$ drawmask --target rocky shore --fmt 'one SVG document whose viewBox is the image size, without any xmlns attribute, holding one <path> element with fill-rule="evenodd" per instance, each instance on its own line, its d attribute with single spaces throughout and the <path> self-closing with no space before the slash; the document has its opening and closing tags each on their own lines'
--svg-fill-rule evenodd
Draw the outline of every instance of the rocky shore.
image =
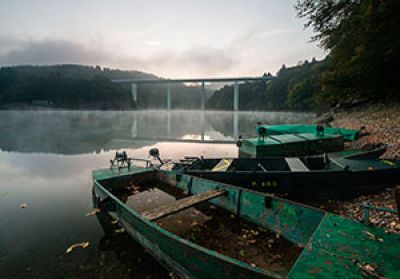
<svg viewBox="0 0 400 279">
<path fill-rule="evenodd" d="M 396 155 L 400 160 L 400 104 L 372 104 L 334 113 L 333 118 L 332 126 L 337 127 L 342 127 L 352 129 L 358 129 L 364 126 L 369 135 L 364 137 L 353 143 L 353 147 L 358 147 L 366 145 L 381 143 L 387 144 L 389 146 L 387 152 L 382 157 L 390 159 L 396 158 Z"/>
<path fill-rule="evenodd" d="M 366 105 L 330 114 L 333 119 L 331 125 L 335 127 L 342 127 L 352 129 L 359 129 L 363 126 L 368 134 L 350 145 L 354 148 L 373 145 L 380 143 L 388 144 L 388 148 L 386 152 L 382 157 L 383 158 L 400 160 L 400 104 L 374 104 Z M 384 207 L 396 210 L 394 188 L 390 188 L 381 193 L 372 195 L 361 196 L 349 201 L 331 201 L 327 204 L 325 209 L 329 210 L 356 220 L 362 221 L 363 217 L 363 212 L 360 204 L 365 203 L 377 207 Z M 400 221 L 398 216 L 392 213 L 373 210 L 370 210 L 370 224 L 380 227 L 388 231 L 396 233 L 400 233 Z"/>
</svg>

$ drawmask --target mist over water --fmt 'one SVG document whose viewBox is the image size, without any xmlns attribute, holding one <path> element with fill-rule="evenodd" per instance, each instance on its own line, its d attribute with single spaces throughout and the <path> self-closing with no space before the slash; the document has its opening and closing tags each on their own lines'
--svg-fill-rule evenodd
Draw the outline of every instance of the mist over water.
<svg viewBox="0 0 400 279">
<path fill-rule="evenodd" d="M 109 160 L 113 158 L 115 150 L 127 150 L 131 157 L 148 158 L 147 151 L 153 147 L 158 147 L 163 158 L 179 159 L 187 155 L 196 156 L 237 156 L 237 149 L 234 142 L 238 135 L 245 137 L 256 137 L 255 126 L 258 121 L 271 124 L 280 123 L 310 123 L 314 118 L 314 114 L 274 112 L 241 113 L 221 112 L 178 111 L 145 111 L 131 112 L 89 111 L 0 111 L 0 278 L 124 278 L 137 277 L 158 278 L 167 276 L 167 272 L 126 235 L 119 236 L 112 238 L 106 237 L 95 216 L 88 217 L 84 215 L 92 209 L 91 196 L 91 173 L 92 169 L 108 167 Z M 70 254 L 64 253 L 70 244 L 85 241 L 91 242 L 88 248 L 74 251 Z M 19 206 L 24 203 L 28 206 L 24 209 Z"/>
</svg>

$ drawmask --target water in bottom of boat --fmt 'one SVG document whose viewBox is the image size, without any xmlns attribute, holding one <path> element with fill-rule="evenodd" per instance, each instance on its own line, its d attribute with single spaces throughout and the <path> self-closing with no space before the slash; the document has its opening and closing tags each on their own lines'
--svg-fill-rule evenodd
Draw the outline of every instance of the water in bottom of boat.
<svg viewBox="0 0 400 279">
<path fill-rule="evenodd" d="M 271 231 L 244 220 L 207 202 L 204 202 L 197 205 L 159 219 L 154 221 L 159 226 L 178 236 L 204 247 L 230 257 L 267 270 L 275 272 L 279 274 L 286 275 L 302 251 L 302 248 Z M 118 187 L 119 191 L 114 193 L 116 196 L 137 212 L 143 214 L 150 210 L 173 202 L 187 196 L 184 192 L 179 189 L 163 184 L 158 181 L 153 183 L 147 183 L 144 185 L 128 183 L 125 187 Z"/>
</svg>

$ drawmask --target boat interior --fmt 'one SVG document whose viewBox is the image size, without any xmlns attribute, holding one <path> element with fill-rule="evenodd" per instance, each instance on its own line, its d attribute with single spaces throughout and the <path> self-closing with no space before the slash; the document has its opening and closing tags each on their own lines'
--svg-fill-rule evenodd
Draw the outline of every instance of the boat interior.
<svg viewBox="0 0 400 279">
<path fill-rule="evenodd" d="M 121 178 L 102 180 L 98 181 L 117 198 L 144 218 L 155 223 L 160 227 L 182 238 L 224 255 L 246 263 L 255 267 L 261 267 L 268 271 L 281 276 L 286 276 L 303 250 L 302 246 L 281 236 L 274 231 L 251 220 L 246 220 L 222 207 L 206 202 L 227 196 L 226 190 L 211 187 L 204 192 L 196 193 L 196 182 L 192 184 L 192 189 L 176 187 L 180 181 L 173 180 L 159 172 L 155 172 L 138 174 L 133 176 L 125 176 Z M 270 200 L 268 206 L 273 206 Z"/>
<path fill-rule="evenodd" d="M 294 171 L 292 172 L 300 171 L 304 172 L 316 170 L 331 170 L 340 169 L 341 167 L 335 160 L 323 155 L 319 156 L 301 157 L 268 158 L 266 159 L 249 159 L 245 158 L 235 159 L 215 158 L 211 159 L 200 159 L 180 165 L 188 170 L 217 171 L 262 171 L 266 172 L 271 171 Z"/>
</svg>

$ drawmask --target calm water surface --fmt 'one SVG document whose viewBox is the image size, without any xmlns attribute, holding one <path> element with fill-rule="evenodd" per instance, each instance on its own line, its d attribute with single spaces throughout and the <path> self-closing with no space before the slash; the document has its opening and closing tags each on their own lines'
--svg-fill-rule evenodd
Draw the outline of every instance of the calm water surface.
<svg viewBox="0 0 400 279">
<path fill-rule="evenodd" d="M 62 111 L 58 112 L 2 111 L 0 115 L 0 278 L 168 278 L 168 271 L 161 266 L 145 251 L 125 234 L 106 236 L 96 217 L 92 216 L 87 217 L 86 213 L 92 210 L 91 197 L 91 173 L 93 169 L 107 167 L 109 159 L 113 158 L 115 150 L 126 150 L 131 157 L 148 158 L 147 151 L 153 147 L 158 147 L 163 158 L 178 159 L 188 155 L 221 156 L 237 156 L 237 151 L 233 141 L 239 135 L 246 137 L 255 137 L 255 122 L 271 123 L 305 123 L 314 120 L 313 114 L 259 112 L 261 113 L 197 112 L 192 111 L 172 112 L 153 111 L 139 112 L 122 112 Z M 69 254 L 64 253 L 71 244 L 86 241 L 91 244 L 85 249 L 77 249 Z"/>
</svg>

